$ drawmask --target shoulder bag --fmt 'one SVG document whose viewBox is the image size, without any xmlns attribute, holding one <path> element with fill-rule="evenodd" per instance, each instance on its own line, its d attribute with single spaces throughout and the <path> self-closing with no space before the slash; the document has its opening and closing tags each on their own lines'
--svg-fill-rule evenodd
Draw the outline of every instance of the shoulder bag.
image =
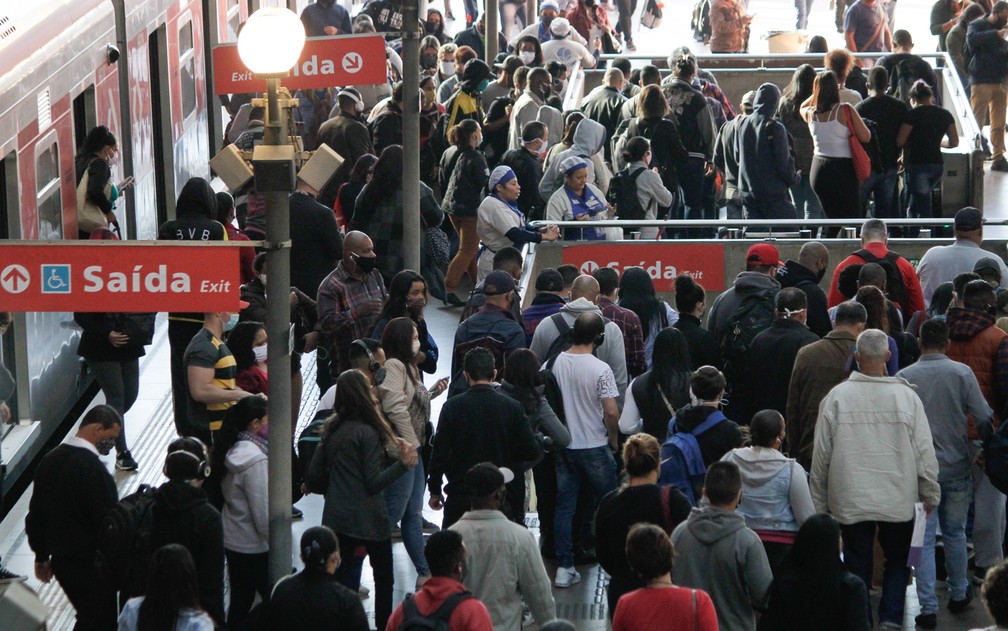
<svg viewBox="0 0 1008 631">
<path fill-rule="evenodd" d="M 872 172 L 871 161 L 864 147 L 855 134 L 852 118 L 854 110 L 850 105 L 845 105 L 848 111 L 848 116 L 847 125 L 849 132 L 848 138 L 855 174 L 859 182 L 863 182 L 868 179 Z"/>
</svg>

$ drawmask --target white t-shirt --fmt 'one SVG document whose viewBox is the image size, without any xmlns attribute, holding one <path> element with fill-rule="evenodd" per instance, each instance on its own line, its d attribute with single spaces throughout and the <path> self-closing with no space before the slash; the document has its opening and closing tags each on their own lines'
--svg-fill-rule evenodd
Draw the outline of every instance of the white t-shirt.
<svg viewBox="0 0 1008 631">
<path fill-rule="evenodd" d="M 595 66 L 595 59 L 589 50 L 584 46 L 575 41 L 568 39 L 554 39 L 542 44 L 542 48 L 544 64 L 550 61 L 558 61 L 566 65 L 570 70 L 579 60 L 583 68 L 590 68 Z"/>
<path fill-rule="evenodd" d="M 602 400 L 611 398 L 615 400 L 619 395 L 612 370 L 606 363 L 590 354 L 573 354 L 564 351 L 557 358 L 552 368 L 561 391 L 567 426 L 571 435 L 570 449 L 587 449 L 606 446 L 608 434 L 604 422 Z"/>
</svg>

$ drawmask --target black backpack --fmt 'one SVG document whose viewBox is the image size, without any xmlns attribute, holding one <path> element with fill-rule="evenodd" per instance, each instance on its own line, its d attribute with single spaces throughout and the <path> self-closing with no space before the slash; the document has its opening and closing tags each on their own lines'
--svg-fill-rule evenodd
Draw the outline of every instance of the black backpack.
<svg viewBox="0 0 1008 631">
<path fill-rule="evenodd" d="M 901 100 L 908 105 L 910 104 L 910 90 L 914 83 L 919 80 L 926 80 L 926 77 L 920 76 L 917 72 L 917 67 L 912 57 L 906 57 L 893 66 L 889 80 L 889 85 L 887 89 L 887 94 Z"/>
<path fill-rule="evenodd" d="M 561 388 L 553 370 L 556 359 L 556 357 L 549 359 L 540 371 L 540 375 L 543 383 L 543 394 L 544 398 L 561 423 L 565 426 L 567 425 Z"/>
<path fill-rule="evenodd" d="M 1003 422 L 995 433 L 984 442 L 983 450 L 986 473 L 992 485 L 1003 493 L 1008 493 L 1008 422 Z"/>
<path fill-rule="evenodd" d="M 876 122 L 867 118 L 862 118 L 863 122 L 871 134 L 871 139 L 866 143 L 861 143 L 866 152 L 870 160 L 873 173 L 880 173 L 886 170 L 882 162 L 881 146 L 879 140 L 878 126 Z"/>
<path fill-rule="evenodd" d="M 705 42 L 710 38 L 712 31 L 710 19 L 711 5 L 711 0 L 699 0 L 694 6 L 691 21 L 691 27 L 693 31 L 693 36 L 696 42 Z"/>
<path fill-rule="evenodd" d="M 890 300 L 895 303 L 901 310 L 904 322 L 908 322 L 913 314 L 908 311 L 908 300 L 906 286 L 900 269 L 897 262 L 901 255 L 893 251 L 889 251 L 884 258 L 879 258 L 866 249 L 861 249 L 854 254 L 861 258 L 867 263 L 877 263 L 885 270 L 887 279 L 885 292 Z"/>
<path fill-rule="evenodd" d="M 301 433 L 297 441 L 298 461 L 301 466 L 301 473 L 303 478 L 307 479 L 311 463 L 314 457 L 315 452 L 321 443 L 321 435 L 324 427 L 329 418 L 334 412 L 330 409 L 317 410 L 314 417 Z"/>
<path fill-rule="evenodd" d="M 448 621 L 456 607 L 463 601 L 474 597 L 471 592 L 464 591 L 452 595 L 445 600 L 438 609 L 428 616 L 421 615 L 418 610 L 414 598 L 414 594 L 407 594 L 403 602 L 403 622 L 398 626 L 398 631 L 449 631 Z"/>
<path fill-rule="evenodd" d="M 557 313 L 550 316 L 550 320 L 554 323 L 558 333 L 557 337 L 553 341 L 547 350 L 543 359 L 544 363 L 552 366 L 552 364 L 559 355 L 570 348 L 573 344 L 571 327 L 567 322 L 562 313 Z M 592 354 L 598 357 L 597 349 L 594 349 Z"/>
<path fill-rule="evenodd" d="M 99 535 L 96 562 L 99 577 L 109 586 L 129 597 L 143 594 L 146 589 L 148 570 L 153 551 L 152 536 L 154 506 L 158 489 L 148 485 L 141 485 L 136 491 L 120 500 L 104 517 Z"/>
<path fill-rule="evenodd" d="M 766 290 L 745 297 L 728 318 L 721 346 L 722 354 L 730 381 L 736 381 L 745 356 L 756 336 L 770 326 L 776 318 L 774 301 L 777 292 L 773 290 Z"/>
<path fill-rule="evenodd" d="M 619 219 L 630 220 L 641 220 L 645 218 L 646 210 L 640 202 L 638 195 L 637 180 L 646 167 L 639 167 L 632 172 L 628 166 L 616 174 L 611 180 L 607 196 L 608 201 L 615 206 Z"/>
</svg>

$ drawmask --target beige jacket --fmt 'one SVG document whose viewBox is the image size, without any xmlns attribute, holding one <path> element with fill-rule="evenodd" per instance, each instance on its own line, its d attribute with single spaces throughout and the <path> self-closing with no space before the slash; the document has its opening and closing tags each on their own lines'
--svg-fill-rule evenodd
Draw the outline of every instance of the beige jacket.
<svg viewBox="0 0 1008 631">
<path fill-rule="evenodd" d="M 406 366 L 398 359 L 390 358 L 385 362 L 386 377 L 376 390 L 383 411 L 391 424 L 396 435 L 418 448 L 426 438 L 425 428 L 429 415 L 429 397 L 427 398 L 426 413 L 410 414 L 410 405 L 420 388 L 422 396 L 426 396 L 427 391 L 421 382 L 413 383 L 406 371 Z"/>
<path fill-rule="evenodd" d="M 899 377 L 874 377 L 855 372 L 844 382 L 834 387 L 822 402 L 815 430 L 810 490 L 816 511 L 830 513 L 843 525 L 866 521 L 905 522 L 914 518 L 914 503 L 921 501 L 937 506 L 939 502 L 938 467 L 930 430 L 923 404 L 908 382 Z"/>
</svg>

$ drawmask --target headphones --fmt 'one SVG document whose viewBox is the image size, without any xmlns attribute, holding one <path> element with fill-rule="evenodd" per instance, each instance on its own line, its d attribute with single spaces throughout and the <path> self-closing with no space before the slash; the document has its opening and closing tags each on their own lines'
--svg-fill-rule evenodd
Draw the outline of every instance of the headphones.
<svg viewBox="0 0 1008 631">
<path fill-rule="evenodd" d="M 166 460 L 171 458 L 174 454 L 182 454 L 197 461 L 196 470 L 197 476 L 204 480 L 210 477 L 211 471 L 211 467 L 206 458 L 207 449 L 201 440 L 197 438 L 191 437 L 189 438 L 199 444 L 202 449 L 203 457 L 198 456 L 187 449 L 180 447 L 175 450 L 168 453 Z"/>
<path fill-rule="evenodd" d="M 372 352 L 364 340 L 356 339 L 350 344 L 356 346 L 365 352 L 369 360 L 368 369 L 372 374 L 372 380 L 375 385 L 379 385 L 384 381 L 386 370 L 376 361 Z"/>
</svg>

